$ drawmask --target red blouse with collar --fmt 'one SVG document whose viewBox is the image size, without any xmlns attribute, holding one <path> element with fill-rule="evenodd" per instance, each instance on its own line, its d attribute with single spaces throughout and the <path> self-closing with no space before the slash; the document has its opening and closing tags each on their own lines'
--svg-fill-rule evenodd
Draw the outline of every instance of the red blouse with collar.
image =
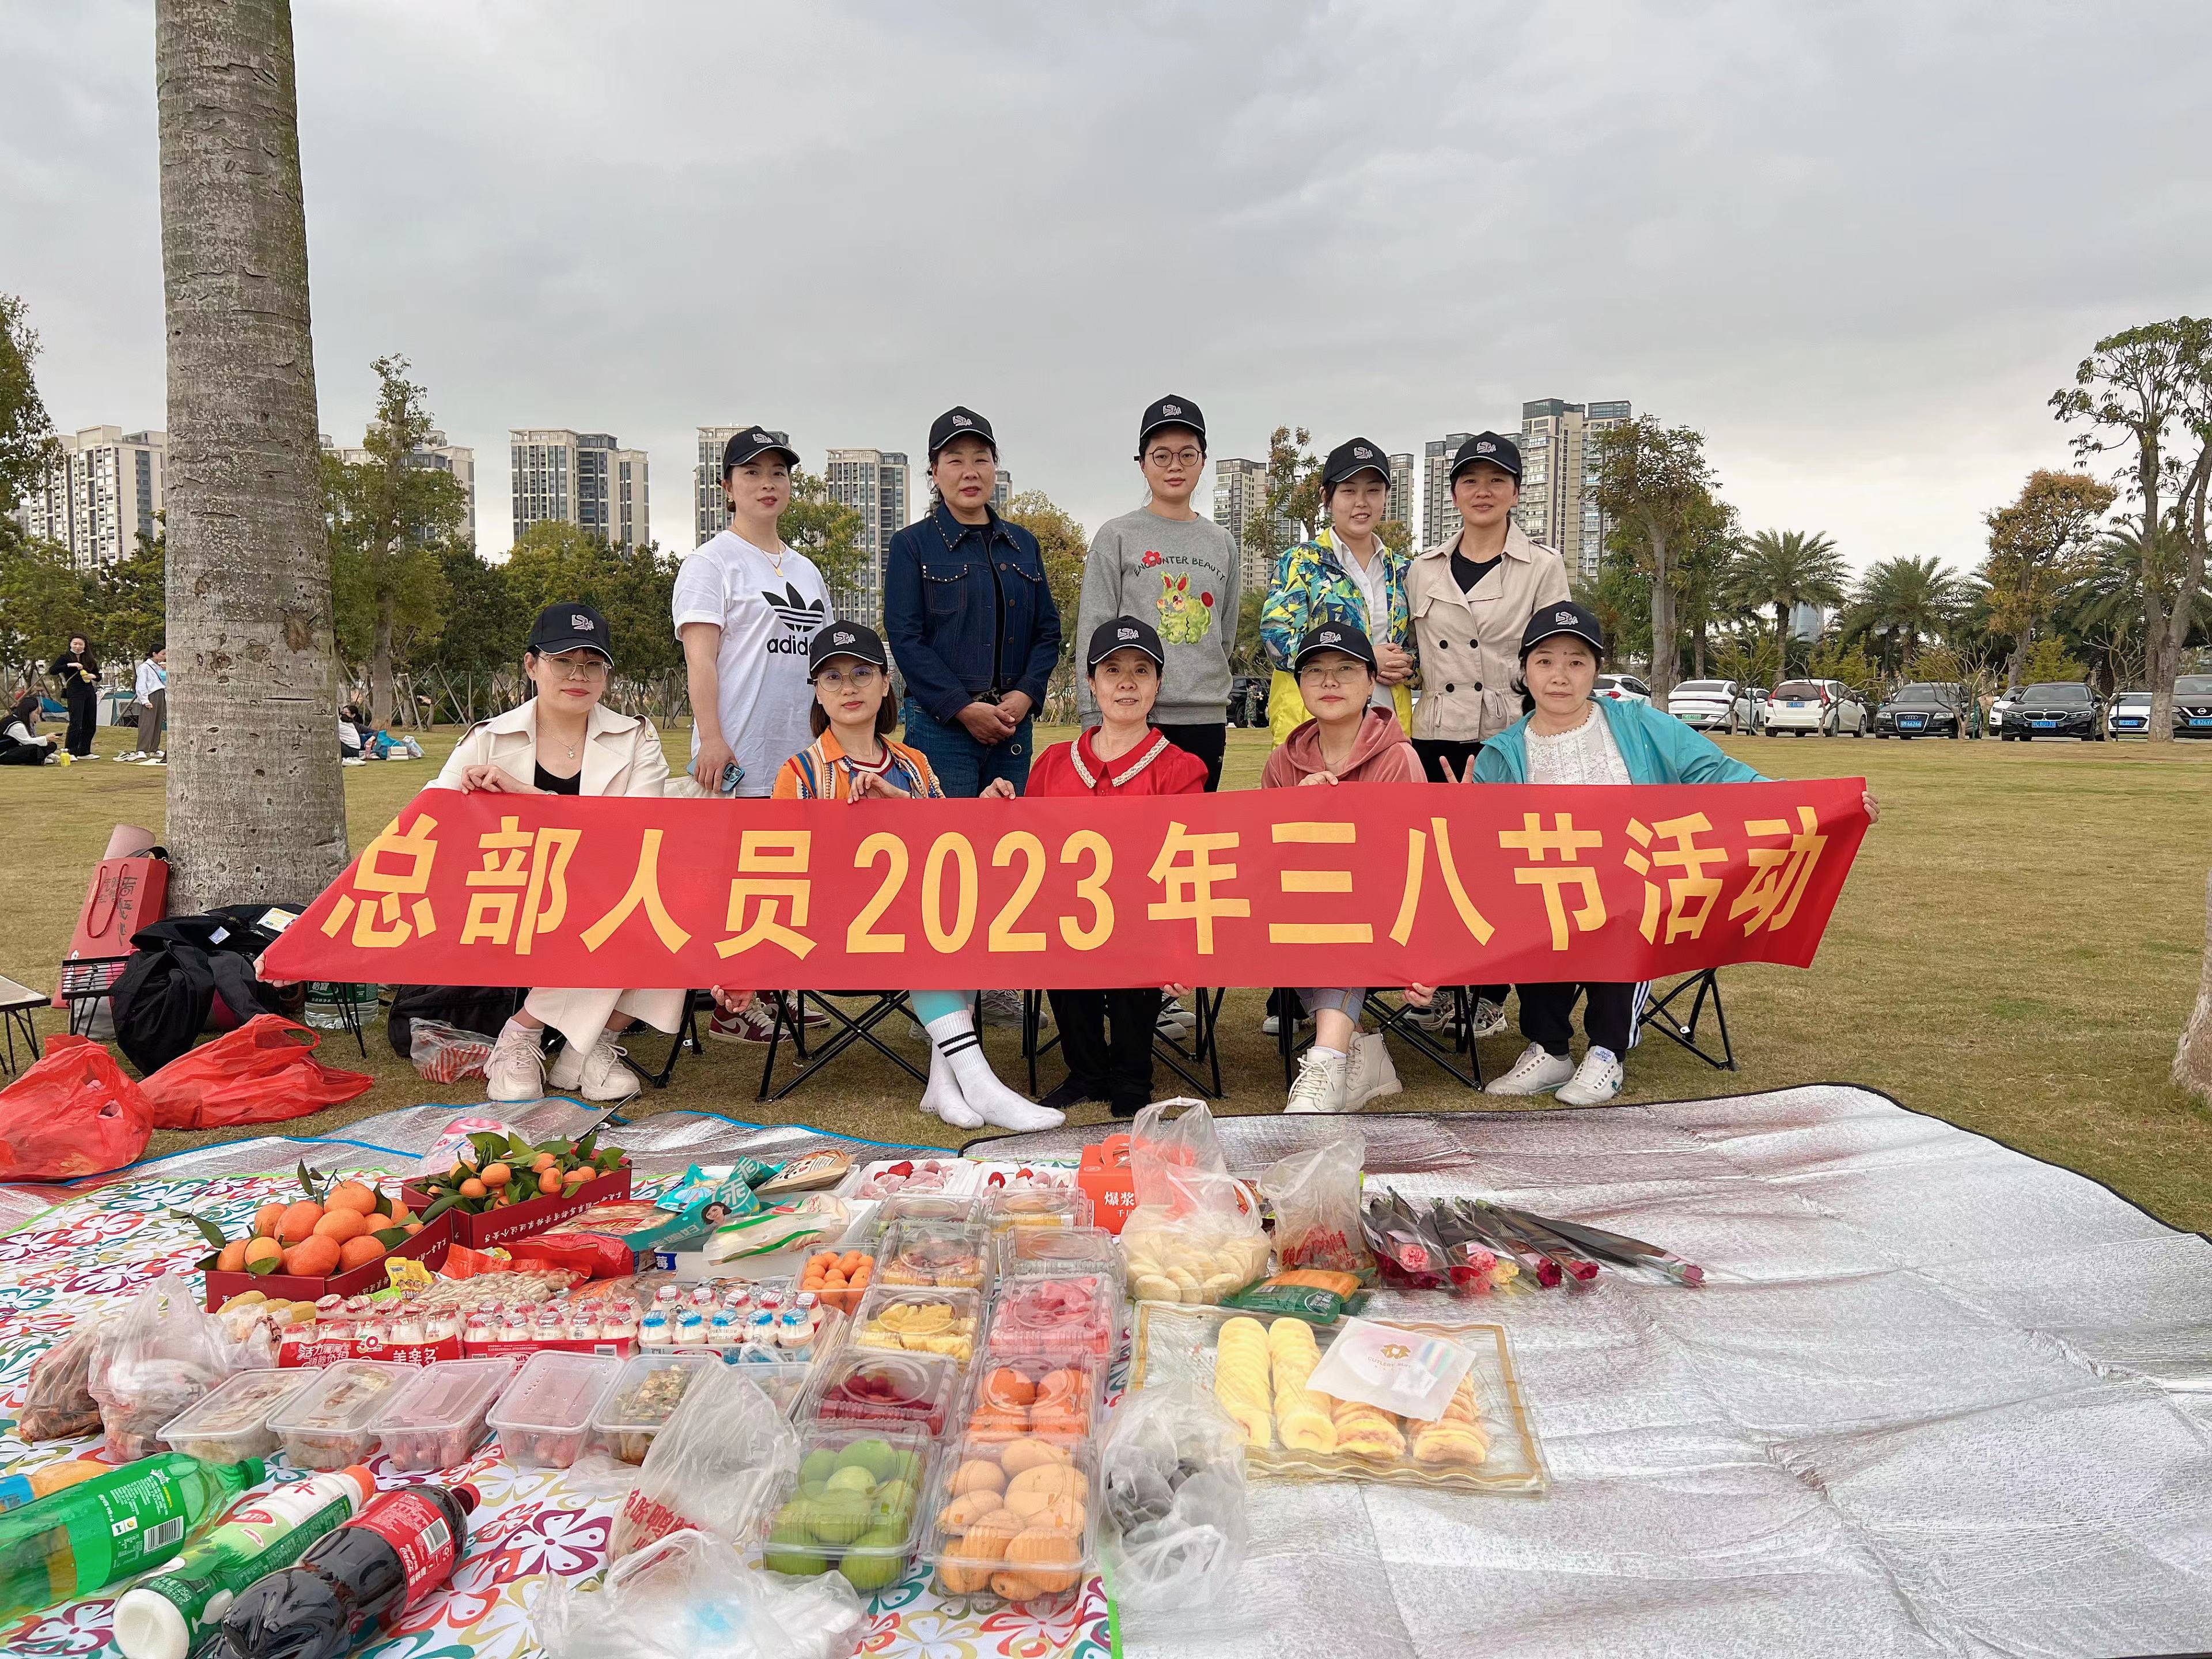
<svg viewBox="0 0 2212 1659">
<path fill-rule="evenodd" d="M 1204 793 L 1208 769 L 1202 760 L 1175 746 L 1155 728 L 1134 749 L 1110 763 L 1100 762 L 1092 746 L 1096 728 L 1086 729 L 1077 739 L 1045 749 L 1034 761 L 1024 794 L 1032 797 L 1188 794 Z"/>
</svg>

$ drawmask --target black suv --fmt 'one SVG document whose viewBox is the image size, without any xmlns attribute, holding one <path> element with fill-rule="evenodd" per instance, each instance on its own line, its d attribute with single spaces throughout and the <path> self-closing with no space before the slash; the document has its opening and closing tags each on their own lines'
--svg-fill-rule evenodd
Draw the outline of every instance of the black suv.
<svg viewBox="0 0 2212 1659">
<path fill-rule="evenodd" d="M 2175 738 L 2212 738 L 2212 675 L 2185 675 L 2176 679 L 2173 695 L 2173 734 Z"/>
<path fill-rule="evenodd" d="M 1895 737 L 1904 740 L 1920 736 L 1941 736 L 1954 738 L 1981 736 L 1978 705 L 1954 685 L 1928 683 L 1904 684 L 1876 710 L 1873 730 L 1876 738 Z"/>
<path fill-rule="evenodd" d="M 2038 737 L 2068 737 L 2087 741 L 2103 741 L 2106 736 L 2104 700 L 2083 683 L 2041 683 L 2030 685 L 2020 696 L 2014 707 L 2007 711 L 2000 735 L 2005 739 L 2031 740 Z"/>
</svg>

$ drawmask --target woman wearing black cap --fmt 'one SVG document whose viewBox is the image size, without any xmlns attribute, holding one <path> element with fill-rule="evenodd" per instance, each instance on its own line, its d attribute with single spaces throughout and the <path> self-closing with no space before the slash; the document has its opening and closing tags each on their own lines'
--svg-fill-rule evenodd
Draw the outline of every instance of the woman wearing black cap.
<svg viewBox="0 0 2212 1659">
<path fill-rule="evenodd" d="M 938 417 L 928 437 L 933 501 L 930 514 L 894 535 L 885 553 L 884 623 L 888 643 L 908 687 L 903 714 L 907 741 L 928 756 L 949 797 L 974 799 L 994 781 L 1004 780 L 1019 792 L 1032 759 L 1031 720 L 1058 659 L 1061 628 L 1035 536 L 992 509 L 998 451 L 990 422 L 973 410 L 957 406 Z"/>
<path fill-rule="evenodd" d="M 1533 710 L 1484 745 L 1473 767 L 1474 781 L 1573 785 L 1754 782 L 1765 781 L 1760 773 L 1726 755 L 1705 736 L 1644 702 L 1591 696 L 1606 646 L 1597 617 L 1580 604 L 1561 602 L 1540 608 L 1525 627 L 1519 647 L 1520 680 L 1534 702 Z M 1624 1057 L 1637 1038 L 1644 985 L 1565 982 L 1518 985 L 1522 1032 L 1529 1042 L 1513 1068 L 1486 1087 L 1492 1095 L 1517 1096 L 1549 1092 L 1570 1105 L 1600 1105 L 1619 1095 L 1625 1083 Z M 1579 1067 L 1568 1057 L 1572 1012 L 1578 995 L 1585 998 L 1587 1052 Z M 1862 798 L 1869 822 L 1879 821 L 1879 804 L 1869 792 Z"/>
<path fill-rule="evenodd" d="M 541 611 L 530 635 L 523 665 L 536 692 L 520 707 L 478 725 L 462 736 L 432 787 L 518 794 L 661 796 L 670 775 L 659 736 L 649 722 L 603 707 L 611 658 L 608 624 L 596 610 L 580 604 L 562 604 Z M 636 1094 L 640 1086 L 614 1040 L 635 1018 L 672 1034 L 681 1022 L 686 994 L 682 989 L 538 988 L 499 1033 L 486 1069 L 486 1097 L 500 1103 L 536 1100 L 547 1091 L 578 1091 L 589 1102 L 619 1102 Z M 541 1064 L 544 1034 L 548 1026 L 562 1033 L 566 1045 L 547 1077 Z"/>
</svg>

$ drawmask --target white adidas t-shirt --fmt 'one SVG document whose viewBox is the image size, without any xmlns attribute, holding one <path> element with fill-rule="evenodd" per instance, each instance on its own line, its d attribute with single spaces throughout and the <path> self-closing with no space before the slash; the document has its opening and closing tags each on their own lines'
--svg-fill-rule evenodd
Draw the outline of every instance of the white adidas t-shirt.
<svg viewBox="0 0 2212 1659">
<path fill-rule="evenodd" d="M 717 665 L 720 718 L 724 737 L 745 775 L 736 789 L 740 797 L 768 797 L 782 763 L 812 742 L 808 711 L 813 700 L 807 677 L 807 647 L 812 635 L 830 617 L 826 586 L 817 569 L 806 556 L 787 549 L 781 550 L 781 574 L 771 556 L 726 528 L 684 560 L 672 586 L 673 623 L 679 639 L 687 623 L 711 623 L 722 629 Z M 695 724 L 691 751 L 696 759 L 700 738 Z"/>
</svg>

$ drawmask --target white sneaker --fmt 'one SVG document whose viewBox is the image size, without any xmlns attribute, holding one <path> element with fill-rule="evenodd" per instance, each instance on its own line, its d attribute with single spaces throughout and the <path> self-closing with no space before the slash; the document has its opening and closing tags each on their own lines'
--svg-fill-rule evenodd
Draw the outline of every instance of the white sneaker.
<svg viewBox="0 0 2212 1659">
<path fill-rule="evenodd" d="M 1565 1056 L 1552 1056 L 1538 1043 L 1530 1043 L 1510 1070 L 1487 1085 L 1486 1093 L 1496 1096 L 1526 1096 L 1553 1091 L 1575 1076 L 1575 1064 Z"/>
<path fill-rule="evenodd" d="M 501 1030 L 485 1066 L 486 1097 L 495 1102 L 512 1103 L 540 1100 L 545 1093 L 538 1030 L 510 1019 Z"/>
<path fill-rule="evenodd" d="M 1323 1054 L 1310 1048 L 1301 1059 L 1301 1068 L 1292 1085 L 1285 1110 L 1286 1114 L 1340 1114 L 1354 1109 L 1346 1105 L 1347 1056 L 1336 1054 Z"/>
<path fill-rule="evenodd" d="M 603 1031 L 597 1043 L 580 1050 L 575 1043 L 566 1042 L 546 1073 L 546 1086 L 551 1093 L 580 1093 L 586 1100 L 597 1103 L 616 1103 L 632 1098 L 642 1087 L 635 1072 L 621 1059 L 624 1051 L 617 1046 L 612 1035 Z"/>
<path fill-rule="evenodd" d="M 1171 999 L 1163 1002 L 1156 1024 L 1156 1030 L 1161 1035 L 1177 1041 L 1188 1041 L 1195 1032 L 1195 1014 L 1182 1006 L 1178 1000 Z"/>
<path fill-rule="evenodd" d="M 342 767 L 356 767 L 365 765 L 366 762 L 362 758 L 357 757 L 343 758 L 341 762 Z"/>
<path fill-rule="evenodd" d="M 1594 1046 L 1589 1048 L 1571 1082 L 1558 1090 L 1556 1097 L 1562 1103 L 1576 1106 L 1602 1105 L 1620 1095 L 1625 1085 L 1625 1070 L 1622 1061 L 1607 1048 Z"/>
<path fill-rule="evenodd" d="M 1483 1040 L 1503 1035 L 1507 1028 L 1505 1014 L 1501 1005 L 1486 999 L 1476 999 L 1471 1011 L 1469 1036 L 1473 1040 Z"/>
<path fill-rule="evenodd" d="M 1427 1033 L 1442 1034 L 1451 1032 L 1456 1024 L 1455 1000 L 1449 990 L 1439 989 L 1426 1008 L 1407 1002 L 1402 1023 Z"/>
<path fill-rule="evenodd" d="M 134 750 L 119 754 L 114 758 L 119 763 L 134 763 L 142 758 L 142 751 Z"/>
<path fill-rule="evenodd" d="M 1271 1013 L 1264 1018 L 1261 1029 L 1262 1035 L 1272 1037 L 1279 1036 L 1281 1030 L 1280 1017 Z M 1297 1023 L 1300 1027 L 1310 1022 L 1310 1015 L 1302 1015 Z"/>
<path fill-rule="evenodd" d="M 994 1026 L 1019 1026 L 1023 1018 L 1023 998 L 1020 991 L 1001 990 L 984 990 L 980 994 L 976 1012 L 977 1024 Z M 1041 1023 L 1048 1023 L 1048 1012 L 1041 1015 Z"/>
<path fill-rule="evenodd" d="M 1346 1110 L 1357 1112 L 1374 1100 L 1402 1092 L 1402 1085 L 1389 1055 L 1382 1032 L 1356 1035 L 1348 1060 L 1346 1090 Z"/>
</svg>

